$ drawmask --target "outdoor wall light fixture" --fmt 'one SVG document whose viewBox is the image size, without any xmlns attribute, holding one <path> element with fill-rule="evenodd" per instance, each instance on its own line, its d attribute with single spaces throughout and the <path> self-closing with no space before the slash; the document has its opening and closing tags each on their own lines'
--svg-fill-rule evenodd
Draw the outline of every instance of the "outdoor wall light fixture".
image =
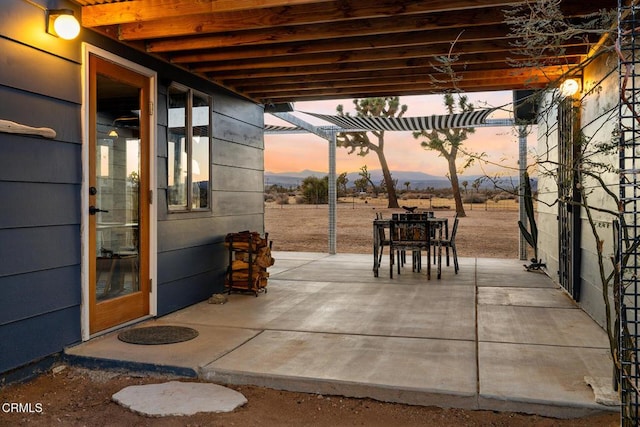
<svg viewBox="0 0 640 427">
<path fill-rule="evenodd" d="M 46 10 L 46 32 L 57 37 L 67 40 L 71 40 L 77 37 L 80 31 L 80 25 L 73 12 L 71 9 L 52 9 L 50 10 Z"/>
<path fill-rule="evenodd" d="M 108 135 L 110 137 L 115 137 L 115 138 L 119 137 L 119 135 L 117 129 L 118 128 L 117 123 L 123 121 L 136 121 L 140 119 L 137 117 L 120 117 L 118 118 L 117 118 L 113 121 L 111 126 L 111 130 Z"/>
<path fill-rule="evenodd" d="M 565 97 L 571 97 L 577 93 L 580 89 L 580 85 L 577 79 L 573 78 L 568 78 L 562 82 L 559 89 L 562 96 Z"/>
</svg>

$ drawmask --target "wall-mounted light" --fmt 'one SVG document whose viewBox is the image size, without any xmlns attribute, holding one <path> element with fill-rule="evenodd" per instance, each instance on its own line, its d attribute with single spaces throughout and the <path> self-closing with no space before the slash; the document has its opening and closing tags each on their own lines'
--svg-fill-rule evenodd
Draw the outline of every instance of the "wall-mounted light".
<svg viewBox="0 0 640 427">
<path fill-rule="evenodd" d="M 80 25 L 78 21 L 75 17 L 73 11 L 69 9 L 52 9 L 50 10 L 46 10 L 46 29 L 47 33 L 66 40 L 71 40 L 77 37 L 80 31 Z"/>
<path fill-rule="evenodd" d="M 118 127 L 117 123 L 119 122 L 128 121 L 138 121 L 139 117 L 135 116 L 137 117 L 121 117 L 117 118 L 113 121 L 111 126 L 111 130 L 108 135 L 110 137 L 115 137 L 115 138 L 119 137 L 118 130 L 117 132 Z"/>
<path fill-rule="evenodd" d="M 573 78 L 568 78 L 562 82 L 559 89 L 562 96 L 565 97 L 571 97 L 577 93 L 580 89 L 580 84 L 577 79 Z"/>
</svg>

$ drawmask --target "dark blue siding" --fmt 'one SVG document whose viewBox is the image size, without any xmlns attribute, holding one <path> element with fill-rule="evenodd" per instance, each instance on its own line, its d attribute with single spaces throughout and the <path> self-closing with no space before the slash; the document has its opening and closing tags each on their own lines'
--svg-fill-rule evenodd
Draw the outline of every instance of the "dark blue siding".
<svg viewBox="0 0 640 427">
<path fill-rule="evenodd" d="M 158 301 L 159 311 L 158 315 L 164 315 L 206 299 L 214 292 L 218 292 L 222 290 L 223 276 L 223 272 L 219 271 L 212 271 L 199 275 L 186 277 L 180 280 L 161 284 L 158 290 Z"/>
<path fill-rule="evenodd" d="M 212 270 L 212 267 L 219 267 L 225 264 L 224 253 L 220 253 L 221 248 L 219 244 L 209 244 L 211 245 L 193 247 L 161 253 L 158 257 L 158 263 L 160 267 L 158 273 L 158 279 L 160 283 L 172 282 L 186 277 L 195 276 Z M 161 267 L 165 265 L 170 265 L 175 267 L 169 269 Z M 189 260 L 188 264 L 183 260 Z"/>
<path fill-rule="evenodd" d="M 212 207 L 210 212 L 187 213 L 169 213 L 166 207 L 167 167 L 166 146 L 160 147 L 160 140 L 166 136 L 166 127 L 159 116 L 158 183 L 158 283 L 158 312 L 163 315 L 207 298 L 214 292 L 223 291 L 228 256 L 223 244 L 226 233 L 247 230 L 264 232 L 263 127 L 263 111 L 261 107 L 225 93 L 196 85 L 194 89 L 210 93 L 213 98 L 211 166 Z M 159 94 L 166 93 L 166 88 L 159 88 Z"/>
<path fill-rule="evenodd" d="M 4 372 L 56 353 L 81 339 L 80 214 L 80 189 L 82 177 L 81 139 L 81 90 L 80 41 L 68 42 L 24 29 L 42 29 L 44 24 L 44 11 L 27 2 L 14 1 L 3 4 L 0 18 L 0 118 L 35 127 L 48 127 L 57 131 L 54 139 L 0 132 L 0 241 L 0 372 Z"/>
<path fill-rule="evenodd" d="M 0 191 L 3 206 L 0 210 L 0 223 L 3 228 L 58 225 L 63 224 L 78 224 L 80 220 L 80 189 L 78 185 L 50 183 L 13 182 L 0 182 Z"/>
<path fill-rule="evenodd" d="M 2 351 L 0 357 L 0 372 L 7 371 L 58 352 L 65 347 L 80 340 L 80 327 L 69 327 L 69 325 L 79 325 L 80 311 L 79 306 L 64 308 L 38 316 L 0 326 L 0 340 Z"/>
<path fill-rule="evenodd" d="M 57 146 L 57 141 L 80 143 L 81 139 L 81 127 L 78 121 L 80 113 L 80 106 L 72 102 L 56 99 L 40 94 L 22 91 L 15 88 L 0 86 L 0 118 L 38 127 L 48 127 L 54 129 L 57 134 L 53 145 Z M 46 76 L 29 73 L 31 79 L 46 79 Z M 37 139 L 37 141 L 53 143 L 49 140 Z M 75 73 L 79 72 L 78 66 L 74 66 Z M 52 109 L 52 102 L 56 104 Z"/>
<path fill-rule="evenodd" d="M 158 86 L 156 139 L 158 202 L 153 206 L 158 216 L 158 282 L 154 289 L 157 294 L 159 316 L 203 300 L 222 289 L 228 256 L 222 242 L 227 233 L 245 230 L 263 231 L 263 109 L 196 76 L 87 30 L 82 31 L 82 40 L 68 41 L 24 30 L 28 28 L 44 28 L 44 11 L 28 2 L 13 1 L 3 4 L 0 14 L 0 118 L 35 127 L 50 127 L 58 133 L 54 139 L 4 133 L 0 133 L 0 250 L 0 372 L 13 369 L 58 352 L 81 339 L 81 267 L 82 103 L 82 41 L 99 47 L 158 72 Z M 166 88 L 173 81 L 212 95 L 214 102 L 212 117 L 212 209 L 206 212 L 168 213 L 167 206 Z M 70 1 L 58 0 L 55 7 L 79 8 Z"/>
<path fill-rule="evenodd" d="M 80 305 L 81 293 L 78 281 L 81 269 L 77 266 L 63 267 L 54 269 L 3 277 L 0 278 L 0 289 L 3 297 L 0 301 L 0 326 L 32 317 L 40 316 L 62 308 L 66 308 Z M 32 298 L 35 294 L 39 298 Z"/>
<path fill-rule="evenodd" d="M 6 134 L 0 133 L 0 181 L 16 181 L 50 183 L 63 183 L 80 184 L 82 167 L 81 160 L 81 146 L 77 144 L 64 143 L 31 137 Z"/>
</svg>

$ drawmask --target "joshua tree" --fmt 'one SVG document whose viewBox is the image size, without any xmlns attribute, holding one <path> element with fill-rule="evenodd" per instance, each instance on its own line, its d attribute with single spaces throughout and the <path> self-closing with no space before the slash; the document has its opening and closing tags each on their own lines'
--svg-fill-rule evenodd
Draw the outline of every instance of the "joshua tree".
<svg viewBox="0 0 640 427">
<path fill-rule="evenodd" d="M 396 193 L 384 152 L 384 131 L 372 131 L 373 136 L 377 139 L 377 144 L 370 140 L 367 132 L 358 132 L 342 133 L 337 135 L 337 145 L 343 147 L 349 148 L 349 155 L 358 149 L 358 155 L 365 156 L 372 150 L 378 157 L 382 171 L 388 197 L 388 208 L 399 208 Z M 358 117 L 372 116 L 377 117 L 400 117 L 408 110 L 406 105 L 400 106 L 399 97 L 386 97 L 384 98 L 368 98 L 359 100 L 355 98 L 354 103 Z M 345 113 L 342 105 L 337 105 L 337 111 L 339 115 L 349 116 L 349 113 Z"/>
<path fill-rule="evenodd" d="M 379 189 L 372 180 L 371 177 L 370 173 L 369 173 L 366 165 L 365 165 L 360 168 L 359 176 L 361 177 L 358 181 L 364 181 L 364 184 L 365 190 L 367 185 L 371 185 L 373 193 L 377 196 L 379 193 Z"/>
<path fill-rule="evenodd" d="M 413 135 L 416 139 L 426 138 L 420 143 L 423 148 L 436 151 L 447 160 L 449 170 L 448 174 L 451 184 L 458 216 L 462 217 L 466 216 L 462 200 L 458 178 L 458 167 L 456 164 L 457 157 L 462 144 L 467 138 L 469 134 L 474 133 L 475 128 L 457 128 L 453 129 L 448 129 L 414 132 Z M 467 96 L 458 96 L 457 104 L 452 94 L 445 94 L 444 99 L 445 106 L 449 114 L 453 114 L 458 110 L 461 112 L 468 112 L 473 111 L 474 107 L 468 100 Z M 470 158 L 462 167 L 463 170 L 470 166 L 474 158 Z"/>
</svg>

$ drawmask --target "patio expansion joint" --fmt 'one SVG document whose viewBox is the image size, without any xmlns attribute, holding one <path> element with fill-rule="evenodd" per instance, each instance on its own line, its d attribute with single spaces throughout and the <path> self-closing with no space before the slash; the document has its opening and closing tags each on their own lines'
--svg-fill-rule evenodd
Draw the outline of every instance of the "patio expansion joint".
<svg viewBox="0 0 640 427">
<path fill-rule="evenodd" d="M 270 276 L 271 279 L 286 280 L 291 280 L 289 279 L 278 279 L 278 275 L 289 272 L 294 271 L 299 268 L 307 266 L 319 260 L 305 260 L 307 261 L 303 263 L 289 268 L 287 268 L 277 272 Z M 319 259 L 323 259 L 325 258 L 321 258 Z"/>
<path fill-rule="evenodd" d="M 198 377 L 202 377 L 202 369 L 209 364 L 213 363 L 231 353 L 246 344 L 258 337 L 265 331 L 264 329 L 260 330 L 249 328 L 234 328 L 237 329 L 242 329 L 258 331 L 256 334 L 245 340 L 233 347 L 223 352 L 219 355 L 213 359 L 208 361 L 203 365 L 198 367 Z"/>
<path fill-rule="evenodd" d="M 470 342 L 473 340 L 467 339 L 446 337 L 446 338 L 439 337 L 425 336 L 398 335 L 382 334 L 368 334 L 364 333 L 342 332 L 315 330 L 294 329 L 276 328 L 265 328 L 260 332 L 287 332 L 311 334 L 333 335 L 359 337 L 406 339 L 441 341 Z"/>
</svg>

